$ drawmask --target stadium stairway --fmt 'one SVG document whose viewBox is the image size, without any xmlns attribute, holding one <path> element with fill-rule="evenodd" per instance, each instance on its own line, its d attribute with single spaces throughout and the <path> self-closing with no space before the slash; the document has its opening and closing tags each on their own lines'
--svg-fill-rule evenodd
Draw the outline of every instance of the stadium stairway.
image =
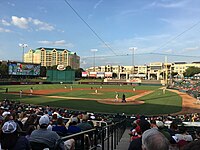
<svg viewBox="0 0 200 150">
<path fill-rule="evenodd" d="M 130 137 L 128 133 L 129 133 L 130 129 L 128 128 L 127 128 L 124 133 L 121 139 L 116 148 L 116 150 L 128 150 L 129 144 L 130 143 L 129 140 L 130 142 Z"/>
</svg>

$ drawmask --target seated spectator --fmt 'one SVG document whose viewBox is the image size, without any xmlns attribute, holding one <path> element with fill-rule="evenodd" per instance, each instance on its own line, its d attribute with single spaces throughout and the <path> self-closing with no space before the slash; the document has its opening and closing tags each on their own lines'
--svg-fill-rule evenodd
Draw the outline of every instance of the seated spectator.
<svg viewBox="0 0 200 150">
<path fill-rule="evenodd" d="M 185 126 L 180 126 L 179 129 L 179 133 L 174 135 L 178 138 L 178 141 L 183 140 L 187 141 L 188 142 L 194 141 L 193 140 L 192 136 L 187 133 L 187 130 Z"/>
<path fill-rule="evenodd" d="M 142 146 L 143 150 L 169 150 L 169 143 L 167 139 L 166 139 L 164 135 L 157 130 L 152 128 L 153 129 L 146 130 L 142 135 Z"/>
<path fill-rule="evenodd" d="M 196 129 L 195 134 L 195 140 L 200 140 L 200 129 Z"/>
<path fill-rule="evenodd" d="M 62 118 L 58 118 L 57 120 L 57 124 L 56 122 L 57 125 L 55 125 L 52 127 L 52 131 L 55 131 L 58 135 L 62 136 L 66 136 L 68 132 L 65 126 Z"/>
<path fill-rule="evenodd" d="M 52 116 L 51 123 L 52 126 L 57 125 L 57 121 L 58 117 L 56 113 L 55 112 Z"/>
<path fill-rule="evenodd" d="M 36 114 L 31 114 L 28 118 L 24 124 L 23 129 L 25 131 L 26 131 L 30 125 L 34 125 L 37 129 L 37 123 L 38 125 L 37 120 L 38 118 Z"/>
<path fill-rule="evenodd" d="M 70 134 L 74 134 L 80 132 L 81 132 L 81 128 L 77 126 L 78 121 L 77 117 L 73 117 L 70 124 L 69 123 L 68 132 Z"/>
<path fill-rule="evenodd" d="M 162 133 L 168 140 L 171 144 L 175 144 L 176 142 L 173 138 L 168 131 L 168 129 L 166 129 L 163 122 L 161 121 L 157 121 L 156 124 L 158 128 L 158 131 Z"/>
<path fill-rule="evenodd" d="M 29 140 L 31 133 L 36 129 L 35 126 L 31 125 L 30 125 L 26 131 L 26 138 Z"/>
<path fill-rule="evenodd" d="M 132 140 L 132 136 L 136 136 L 135 135 L 137 124 L 136 123 L 132 123 L 132 128 L 131 128 L 129 133 L 130 137 L 130 142 Z"/>
<path fill-rule="evenodd" d="M 182 150 L 200 150 L 200 140 L 196 140 L 198 141 L 193 141 L 188 144 L 184 146 Z"/>
<path fill-rule="evenodd" d="M 176 133 L 177 135 L 178 131 L 178 127 L 177 123 L 173 122 L 170 124 L 170 128 L 168 129 L 168 133 L 169 132 L 171 136 L 175 136 Z"/>
<path fill-rule="evenodd" d="M 158 129 L 156 122 L 157 121 L 153 119 L 153 120 L 150 121 L 151 125 L 151 128 L 155 128 Z"/>
<path fill-rule="evenodd" d="M 0 135 L 0 139 L 1 147 L 2 149 L 17 150 L 30 150 L 30 146 L 29 142 L 24 136 L 20 136 L 17 129 L 17 125 L 14 121 L 10 120 L 10 121 L 5 122 L 3 125 Z"/>
<path fill-rule="evenodd" d="M 28 119 L 27 114 L 26 112 L 21 112 L 19 116 L 19 119 L 17 120 L 21 121 L 23 125 L 24 125 L 27 120 Z"/>
<path fill-rule="evenodd" d="M 59 136 L 56 132 L 48 130 L 47 129 L 47 128 L 50 122 L 49 117 L 47 115 L 43 115 L 39 120 L 40 129 L 36 130 L 35 130 L 31 133 L 29 141 L 31 142 L 40 143 L 46 144 L 49 147 L 47 148 L 53 149 L 57 141 L 61 139 L 60 138 Z M 62 142 L 60 142 L 59 147 L 62 149 L 64 149 L 64 143 Z"/>
<path fill-rule="evenodd" d="M 174 135 L 176 136 L 174 137 L 177 137 L 177 141 L 179 141 L 177 143 L 179 147 L 180 148 L 181 148 L 186 145 L 189 144 L 187 143 L 193 141 L 193 140 L 192 136 L 187 133 L 186 128 L 185 126 L 180 126 L 179 129 L 179 133 Z"/>
<path fill-rule="evenodd" d="M 139 124 L 135 129 L 134 135 L 131 137 L 131 141 L 141 137 L 142 135 L 142 134 Z"/>
<path fill-rule="evenodd" d="M 84 115 L 82 119 L 82 122 L 77 125 L 77 126 L 81 128 L 82 131 L 84 131 L 92 129 L 92 127 L 88 122 L 88 116 L 86 115 Z"/>
<path fill-rule="evenodd" d="M 131 141 L 129 146 L 128 150 L 142 150 L 142 137 L 135 139 Z M 150 129 L 150 123 L 149 122 L 145 120 L 141 120 L 139 124 L 140 128 L 142 133 L 147 130 Z"/>
</svg>

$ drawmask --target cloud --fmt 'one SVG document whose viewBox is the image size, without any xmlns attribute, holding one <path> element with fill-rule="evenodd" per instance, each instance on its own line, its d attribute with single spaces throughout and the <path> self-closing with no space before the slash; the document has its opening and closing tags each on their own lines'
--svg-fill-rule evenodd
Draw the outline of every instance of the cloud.
<svg viewBox="0 0 200 150">
<path fill-rule="evenodd" d="M 2 28 L 0 26 L 0 32 L 11 32 L 11 30 Z"/>
<path fill-rule="evenodd" d="M 13 3 L 8 2 L 7 4 L 13 7 L 16 5 Z"/>
<path fill-rule="evenodd" d="M 2 18 L 1 23 L 5 26 L 10 26 L 11 24 L 5 20 L 3 19 Z"/>
<path fill-rule="evenodd" d="M 121 16 L 126 15 L 132 15 L 137 13 L 139 11 L 136 9 L 132 10 L 126 10 L 121 12 L 120 15 L 123 15 Z"/>
<path fill-rule="evenodd" d="M 51 25 L 38 19 L 34 19 L 30 17 L 28 18 L 22 17 L 12 16 L 11 18 L 11 22 L 9 22 L 3 19 L 1 21 L 2 24 L 6 26 L 14 25 L 15 26 L 22 29 L 27 29 L 31 28 L 37 30 L 35 31 L 42 30 L 51 31 L 55 29 L 54 26 Z"/>
<path fill-rule="evenodd" d="M 99 0 L 94 6 L 93 8 L 96 9 L 103 1 L 104 0 Z"/>
<path fill-rule="evenodd" d="M 70 48 L 74 47 L 75 46 L 71 43 L 66 43 L 66 41 L 65 40 L 53 41 L 49 41 L 43 40 L 45 41 L 38 41 L 38 43 L 48 46 L 64 46 Z"/>
<path fill-rule="evenodd" d="M 28 27 L 28 23 L 29 23 L 28 19 L 27 19 L 23 17 L 12 16 L 12 20 L 11 23 L 16 26 L 23 29 L 27 29 Z"/>
<path fill-rule="evenodd" d="M 184 51 L 196 51 L 200 49 L 197 45 L 196 47 L 193 47 L 185 48 Z"/>
<path fill-rule="evenodd" d="M 167 1 L 163 1 L 157 2 L 155 1 L 143 7 L 143 9 L 156 8 L 154 7 L 169 8 L 179 8 L 184 7 L 187 3 L 187 1 L 185 0 L 179 1 L 175 1 L 165 0 Z"/>
<path fill-rule="evenodd" d="M 172 53 L 172 49 L 168 49 L 168 50 L 163 51 L 166 53 Z"/>
<path fill-rule="evenodd" d="M 34 25 L 38 27 L 38 30 L 46 30 L 50 31 L 54 30 L 54 27 L 47 23 L 41 21 L 37 19 L 28 18 L 28 20 L 34 24 Z"/>
</svg>

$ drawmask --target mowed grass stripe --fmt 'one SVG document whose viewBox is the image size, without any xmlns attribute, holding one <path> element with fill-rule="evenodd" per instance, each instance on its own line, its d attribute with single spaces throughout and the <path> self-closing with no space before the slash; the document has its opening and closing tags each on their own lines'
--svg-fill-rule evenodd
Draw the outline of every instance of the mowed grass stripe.
<svg viewBox="0 0 200 150">
<path fill-rule="evenodd" d="M 146 102 L 145 103 L 140 105 L 110 105 L 98 103 L 97 101 L 77 100 L 76 98 L 68 100 L 67 99 L 55 98 L 50 98 L 43 96 L 23 96 L 23 98 L 19 98 L 19 95 L 15 95 L 9 94 L 8 95 L 2 94 L 5 92 L 4 88 L 7 87 L 11 90 L 16 91 L 21 89 L 24 90 L 29 90 L 31 86 L 32 87 L 36 90 L 36 86 L 38 90 L 39 89 L 53 89 L 64 88 L 64 86 L 62 85 L 22 85 L 18 86 L 1 86 L 0 91 L 1 91 L 0 96 L 1 100 L 7 97 L 8 99 L 19 100 L 24 103 L 29 103 L 37 105 L 48 105 L 56 107 L 60 107 L 65 108 L 86 111 L 98 112 L 109 113 L 115 113 L 138 114 L 144 114 L 148 115 L 163 114 L 175 113 L 176 112 L 181 111 L 181 104 L 182 102 L 181 97 L 174 93 L 167 91 L 166 90 L 166 94 L 162 94 L 162 90 L 158 90 L 159 86 L 138 86 L 137 85 L 136 90 L 154 90 L 156 91 L 152 93 L 138 99 L 138 100 L 142 100 Z M 122 89 L 130 89 L 133 87 L 131 86 L 104 86 L 103 84 L 103 88 L 109 88 L 113 89 L 117 88 Z M 71 95 L 70 97 L 74 95 L 75 93 L 75 97 L 77 97 L 85 95 L 84 91 L 78 91 L 79 95 L 76 94 L 78 93 L 68 92 L 72 94 Z M 87 88 L 91 86 L 92 85 L 73 85 L 73 88 L 82 88 L 86 87 Z M 106 97 L 112 97 L 114 100 L 114 92 L 105 92 Z M 66 92 L 62 93 L 55 93 L 61 96 L 65 96 Z M 98 98 L 100 97 L 98 96 L 93 95 Z M 67 85 L 68 87 L 71 85 Z M 82 92 L 84 93 L 79 93 Z"/>
</svg>

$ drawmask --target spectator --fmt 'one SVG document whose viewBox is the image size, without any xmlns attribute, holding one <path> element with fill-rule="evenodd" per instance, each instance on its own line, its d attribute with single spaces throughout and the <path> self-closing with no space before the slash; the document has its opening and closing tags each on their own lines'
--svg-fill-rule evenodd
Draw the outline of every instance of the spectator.
<svg viewBox="0 0 200 150">
<path fill-rule="evenodd" d="M 169 143 L 167 139 L 166 139 L 164 135 L 157 130 L 152 128 L 153 129 L 146 130 L 142 135 L 142 146 L 143 150 L 169 150 Z"/>
<path fill-rule="evenodd" d="M 82 122 L 77 125 L 77 126 L 81 128 L 82 131 L 86 131 L 87 130 L 92 129 L 92 127 L 88 122 L 88 115 L 84 115 L 82 119 Z"/>
<path fill-rule="evenodd" d="M 27 130 L 30 125 L 34 125 L 37 129 L 37 119 L 38 119 L 36 114 L 31 114 L 28 118 L 24 124 L 23 129 L 25 132 Z"/>
<path fill-rule="evenodd" d="M 56 125 L 52 127 L 52 131 L 55 131 L 58 135 L 62 136 L 66 136 L 68 132 L 65 126 L 62 118 L 61 117 L 57 119 L 57 125 Z"/>
<path fill-rule="evenodd" d="M 132 140 L 129 146 L 128 150 L 142 150 L 142 137 L 139 137 L 139 138 Z M 150 129 L 150 123 L 149 122 L 145 120 L 141 120 L 139 124 L 140 128 L 142 133 L 149 129 Z"/>
<path fill-rule="evenodd" d="M 200 140 L 196 140 L 198 141 L 193 141 L 183 147 L 183 150 L 200 150 Z"/>
<path fill-rule="evenodd" d="M 178 141 L 183 140 L 187 141 L 188 142 L 194 141 L 193 140 L 192 136 L 188 134 L 185 126 L 180 126 L 179 129 L 179 133 L 174 135 L 178 138 Z"/>
<path fill-rule="evenodd" d="M 55 132 L 53 131 L 47 130 L 47 128 L 49 124 L 50 123 L 49 118 L 47 115 L 43 115 L 39 120 L 40 129 L 36 130 L 35 130 L 31 133 L 29 141 L 32 142 L 41 143 L 45 144 L 51 149 L 53 149 L 55 145 L 55 144 L 59 139 L 60 141 L 60 139 L 59 135 Z M 64 143 L 62 142 L 60 142 L 59 147 L 62 149 L 64 149 Z"/>
<path fill-rule="evenodd" d="M 192 136 L 187 133 L 186 131 L 186 127 L 185 126 L 181 126 L 180 125 L 178 134 L 175 134 L 175 136 L 177 139 L 177 144 L 180 150 L 181 149 L 183 149 L 181 148 L 188 144 L 188 142 L 194 141 L 193 140 Z"/>
<path fill-rule="evenodd" d="M 3 149 L 7 149 L 12 150 L 10 149 L 17 150 L 30 150 L 30 146 L 29 142 L 24 136 L 20 136 L 17 129 L 17 125 L 14 121 L 10 120 L 10 121 L 5 122 L 2 128 L 1 135 L 0 133 L 0 138 L 1 148 Z"/>
<path fill-rule="evenodd" d="M 77 117 L 73 117 L 70 124 L 68 128 L 68 133 L 70 134 L 74 134 L 80 132 L 81 132 L 81 128 L 77 126 L 78 121 Z"/>
</svg>

